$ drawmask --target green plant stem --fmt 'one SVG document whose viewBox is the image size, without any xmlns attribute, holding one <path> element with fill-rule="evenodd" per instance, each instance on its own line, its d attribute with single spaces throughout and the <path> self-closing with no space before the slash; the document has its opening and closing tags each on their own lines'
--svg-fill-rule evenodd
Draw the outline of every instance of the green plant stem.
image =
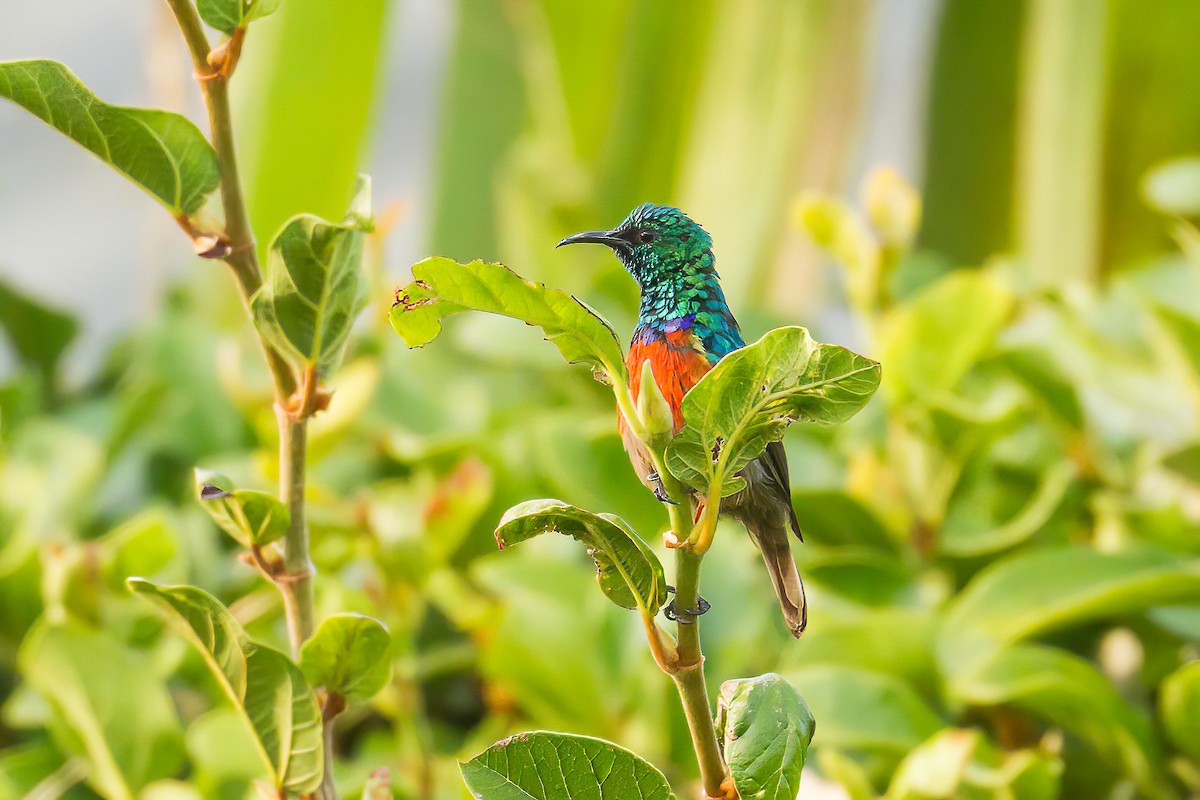
<svg viewBox="0 0 1200 800">
<path fill-rule="evenodd" d="M 228 92 L 228 71 L 214 70 L 209 61 L 211 50 L 203 25 L 191 0 L 168 0 L 186 40 L 208 110 L 213 146 L 217 156 L 221 182 L 221 194 L 226 220 L 226 235 L 230 251 L 226 260 L 233 271 L 247 310 L 253 295 L 263 282 L 254 247 L 253 235 L 244 200 L 236 153 Z M 292 521 L 284 541 L 285 575 L 276 581 L 282 593 L 293 655 L 313 631 L 312 569 L 308 554 L 308 537 L 304 511 L 305 422 L 291 419 L 285 410 L 298 385 L 295 372 L 281 354 L 259 333 L 258 337 L 274 381 L 280 443 L 280 495 L 292 514 Z"/>
<path fill-rule="evenodd" d="M 664 455 L 666 442 L 660 443 L 653 443 L 650 448 L 652 462 L 668 498 L 675 502 L 666 504 L 672 532 L 677 538 L 682 535 L 686 538 L 690 527 L 690 521 L 687 516 L 688 502 L 688 497 L 681 484 L 671 472 L 666 468 Z"/>
<path fill-rule="evenodd" d="M 700 639 L 700 617 L 686 612 L 699 606 L 699 583 L 703 553 L 686 544 L 692 534 L 688 496 L 682 485 L 665 466 L 665 449 L 670 437 L 639 436 L 646 445 L 668 498 L 677 502 L 667 505 L 676 555 L 675 609 L 678 617 L 674 658 L 665 667 L 657 649 L 653 619 L 647 625 L 651 648 L 660 666 L 671 676 L 677 687 L 687 720 L 701 774 L 701 780 L 707 797 L 722 798 L 727 796 L 722 784 L 726 776 L 726 767 L 720 749 L 703 669 L 703 654 Z"/>
<path fill-rule="evenodd" d="M 236 154 L 228 90 L 229 81 L 245 31 L 235 31 L 233 40 L 215 58 L 202 22 L 192 0 L 168 0 L 189 49 L 208 112 L 212 142 L 217 158 L 221 182 L 220 186 L 229 252 L 225 259 L 235 276 L 244 305 L 249 313 L 251 298 L 263 283 L 251 225 L 246 208 Z M 289 414 L 290 401 L 298 386 L 297 375 L 289 363 L 256 328 L 257 337 L 273 379 L 280 445 L 280 496 L 292 515 L 283 543 L 284 572 L 274 577 L 283 602 L 292 654 L 297 659 L 302 645 L 314 631 L 313 568 L 309 554 L 309 542 L 305 511 L 305 482 L 307 422 L 303 415 Z M 332 777 L 332 748 L 326 745 L 324 777 L 317 796 L 325 800 L 337 799 Z"/>
<path fill-rule="evenodd" d="M 227 242 L 231 250 L 225 260 L 234 272 L 243 302 L 248 310 L 250 299 L 263 282 L 254 246 L 254 237 L 245 204 L 236 153 L 228 92 L 229 73 L 214 68 L 208 61 L 212 51 L 201 20 L 191 0 L 168 0 L 187 44 L 208 111 L 212 144 L 217 155 Z M 260 334 L 258 338 L 272 375 L 277 402 L 285 400 L 298 388 L 295 373 L 284 357 Z"/>
<path fill-rule="evenodd" d="M 283 541 L 284 574 L 276 580 L 284 602 L 293 657 L 298 659 L 301 646 L 312 634 L 314 629 L 314 610 L 312 580 L 314 570 L 309 557 L 309 539 L 305 513 L 305 463 L 307 443 L 307 420 L 292 418 L 285 409 L 277 407 L 280 435 L 281 499 L 288 508 L 290 515 L 290 523 Z"/>
<path fill-rule="evenodd" d="M 177 21 L 186 42 L 193 61 L 195 70 L 198 76 L 209 72 L 208 57 L 210 51 L 210 45 L 201 20 L 192 0 L 167 0 Z"/>
<path fill-rule="evenodd" d="M 701 773 L 701 781 L 707 796 L 717 798 L 726 797 L 722 784 L 726 775 L 726 769 L 719 745 L 703 669 L 703 657 L 700 641 L 700 619 L 687 613 L 684 609 L 698 607 L 700 569 L 703 557 L 687 548 L 678 548 L 676 552 L 676 608 L 681 621 L 677 625 L 677 647 L 680 667 L 672 674 L 685 712 Z"/>
</svg>

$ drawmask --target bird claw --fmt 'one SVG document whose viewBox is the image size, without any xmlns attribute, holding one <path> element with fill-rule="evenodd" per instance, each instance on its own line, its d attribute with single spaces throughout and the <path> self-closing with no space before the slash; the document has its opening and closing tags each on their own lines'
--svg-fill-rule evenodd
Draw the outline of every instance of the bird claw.
<svg viewBox="0 0 1200 800">
<path fill-rule="evenodd" d="M 711 608 L 711 604 L 701 596 L 698 596 L 698 609 L 684 609 L 690 614 L 694 616 L 700 616 L 708 612 Z"/>
<path fill-rule="evenodd" d="M 661 502 L 672 505 L 680 505 L 677 501 L 672 500 L 669 496 L 661 479 L 661 477 L 657 471 L 652 471 L 646 475 L 647 480 L 654 484 L 652 491 L 656 499 Z"/>
<path fill-rule="evenodd" d="M 688 618 L 680 615 L 675 605 L 675 599 L 671 600 L 663 609 L 664 616 L 670 621 L 674 621 L 680 624 L 695 624 L 695 618 L 708 612 L 712 605 L 702 597 L 698 596 L 697 609 L 684 609 L 687 615 L 690 615 L 693 619 Z M 665 587 L 671 595 L 675 593 L 675 587 L 669 585 Z"/>
<path fill-rule="evenodd" d="M 665 618 L 671 621 L 677 622 L 681 624 L 694 624 L 694 620 L 679 617 L 675 609 L 674 601 L 672 601 L 663 607 L 663 613 Z"/>
</svg>

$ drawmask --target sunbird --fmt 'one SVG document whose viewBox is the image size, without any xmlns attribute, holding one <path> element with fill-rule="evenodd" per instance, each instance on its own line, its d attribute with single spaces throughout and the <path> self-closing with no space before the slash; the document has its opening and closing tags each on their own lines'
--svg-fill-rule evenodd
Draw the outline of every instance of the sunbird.
<svg viewBox="0 0 1200 800">
<path fill-rule="evenodd" d="M 640 391 L 643 363 L 649 360 L 656 381 L 673 414 L 674 434 L 683 427 L 682 402 L 685 394 L 725 356 L 745 345 L 737 322 L 724 296 L 715 267 L 711 235 L 677 208 L 646 203 L 635 208 L 621 224 L 611 230 L 580 233 L 563 239 L 558 246 L 593 242 L 611 248 L 640 289 L 639 315 L 626 359 L 635 402 Z M 790 495 L 788 466 L 783 445 L 776 440 L 740 473 L 747 486 L 722 502 L 721 510 L 742 524 L 760 550 L 772 580 L 786 623 L 797 639 L 806 627 L 807 615 L 804 590 L 791 551 L 788 530 L 804 541 Z M 618 411 L 618 424 L 624 446 L 640 479 L 660 500 L 669 501 L 648 452 Z M 692 496 L 693 505 L 704 501 Z"/>
</svg>

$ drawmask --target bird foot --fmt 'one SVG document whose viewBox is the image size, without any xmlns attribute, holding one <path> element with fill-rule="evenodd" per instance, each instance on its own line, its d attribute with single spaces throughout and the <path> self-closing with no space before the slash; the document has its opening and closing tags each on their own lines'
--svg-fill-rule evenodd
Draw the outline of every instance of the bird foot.
<svg viewBox="0 0 1200 800">
<path fill-rule="evenodd" d="M 684 610 L 686 614 L 694 619 L 690 619 L 680 615 L 676 607 L 674 599 L 665 606 L 663 610 L 664 616 L 669 620 L 674 621 L 680 624 L 694 624 L 695 620 L 694 617 L 698 617 L 708 612 L 712 605 L 702 597 L 698 596 L 697 608 L 693 609 L 689 608 Z M 668 584 L 667 588 L 668 592 L 674 594 L 676 589 Z"/>
<path fill-rule="evenodd" d="M 656 499 L 661 502 L 672 505 L 680 505 L 677 501 L 672 500 L 669 496 L 662 481 L 660 476 L 657 471 L 652 471 L 646 476 L 647 480 L 654 484 L 652 491 Z"/>
</svg>

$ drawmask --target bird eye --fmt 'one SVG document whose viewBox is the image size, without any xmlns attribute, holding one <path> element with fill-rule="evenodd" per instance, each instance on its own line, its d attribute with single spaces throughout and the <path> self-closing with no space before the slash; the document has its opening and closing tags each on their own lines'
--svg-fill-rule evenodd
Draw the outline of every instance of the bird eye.
<svg viewBox="0 0 1200 800">
<path fill-rule="evenodd" d="M 638 238 L 641 243 L 650 243 L 656 238 L 656 234 L 652 231 L 647 230 L 643 230 L 638 233 Z"/>
</svg>

